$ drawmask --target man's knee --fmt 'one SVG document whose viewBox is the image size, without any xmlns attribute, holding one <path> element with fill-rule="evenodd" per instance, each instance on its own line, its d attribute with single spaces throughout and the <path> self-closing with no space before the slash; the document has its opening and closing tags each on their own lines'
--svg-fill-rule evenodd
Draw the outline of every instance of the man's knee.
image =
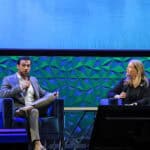
<svg viewBox="0 0 150 150">
<path fill-rule="evenodd" d="M 38 109 L 35 108 L 31 110 L 31 115 L 34 117 L 39 117 L 39 113 Z"/>
</svg>

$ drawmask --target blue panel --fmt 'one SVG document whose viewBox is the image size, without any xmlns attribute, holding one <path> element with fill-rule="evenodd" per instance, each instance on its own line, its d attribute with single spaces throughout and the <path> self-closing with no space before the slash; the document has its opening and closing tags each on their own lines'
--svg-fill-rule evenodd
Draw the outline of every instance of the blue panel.
<svg viewBox="0 0 150 150">
<path fill-rule="evenodd" d="M 19 134 L 15 133 L 17 134 L 0 134 L 0 143 L 23 143 L 28 142 L 27 135 L 25 133 Z"/>
<path fill-rule="evenodd" d="M 0 98 L 0 128 L 4 127 L 3 126 L 2 113 L 2 102 Z"/>
<path fill-rule="evenodd" d="M 3 126 L 2 116 L 2 112 L 0 112 L 0 128 L 4 127 Z"/>
<path fill-rule="evenodd" d="M 0 18 L 1 22 L 0 27 L 0 48 L 43 48 L 76 49 L 150 49 L 150 41 L 149 43 L 150 35 L 149 29 L 150 23 L 150 0 L 81 0 L 76 0 L 72 1 L 68 0 L 27 0 L 23 1 L 19 0 L 0 0 Z"/>
<path fill-rule="evenodd" d="M 25 129 L 0 129 L 0 143 L 27 143 L 28 141 L 27 134 Z"/>
</svg>

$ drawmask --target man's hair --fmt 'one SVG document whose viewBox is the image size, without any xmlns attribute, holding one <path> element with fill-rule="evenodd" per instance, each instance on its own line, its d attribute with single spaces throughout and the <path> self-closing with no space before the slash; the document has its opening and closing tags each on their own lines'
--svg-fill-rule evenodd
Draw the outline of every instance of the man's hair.
<svg viewBox="0 0 150 150">
<path fill-rule="evenodd" d="M 19 59 L 17 61 L 18 66 L 19 65 L 22 59 L 23 60 L 27 60 L 31 61 L 30 57 L 28 56 L 23 56 L 19 57 Z"/>
</svg>

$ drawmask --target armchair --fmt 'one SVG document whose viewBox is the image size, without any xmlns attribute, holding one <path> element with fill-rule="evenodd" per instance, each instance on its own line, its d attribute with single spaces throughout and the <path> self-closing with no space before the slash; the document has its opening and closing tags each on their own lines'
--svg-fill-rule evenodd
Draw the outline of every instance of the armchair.
<svg viewBox="0 0 150 150">
<path fill-rule="evenodd" d="M 51 103 L 49 107 L 43 108 L 43 109 L 39 111 L 43 113 L 42 114 L 39 119 L 40 136 L 43 143 L 47 148 L 48 149 L 50 149 L 51 145 L 49 143 L 52 139 L 55 143 L 57 142 L 58 144 L 51 144 L 54 145 L 53 150 L 54 148 L 54 147 L 58 147 L 59 150 L 61 150 L 64 148 L 64 144 L 63 140 L 64 138 L 63 134 L 64 124 L 64 102 L 62 99 L 58 99 Z M 23 129 L 27 127 L 26 125 L 27 122 L 28 121 L 23 118 L 14 116 L 14 111 L 13 107 L 14 103 L 12 98 L 1 98 L 0 100 L 1 104 L 0 109 L 1 107 L 1 120 L 2 120 L 1 124 L 2 128 L 9 129 L 18 129 L 22 128 Z M 26 129 L 26 133 L 28 133 L 27 131 Z M 28 136 L 27 138 L 29 138 Z"/>
</svg>

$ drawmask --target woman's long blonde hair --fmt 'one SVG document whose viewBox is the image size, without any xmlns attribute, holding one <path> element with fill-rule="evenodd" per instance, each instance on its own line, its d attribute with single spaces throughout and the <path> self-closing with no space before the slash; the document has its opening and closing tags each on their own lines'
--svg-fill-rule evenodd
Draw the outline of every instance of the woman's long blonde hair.
<svg viewBox="0 0 150 150">
<path fill-rule="evenodd" d="M 145 82 L 147 87 L 149 86 L 149 82 L 145 74 L 144 66 L 142 62 L 140 60 L 136 60 L 134 59 L 129 62 L 129 63 L 133 64 L 133 65 L 137 72 L 137 75 L 134 81 L 130 78 L 127 77 L 125 81 L 126 86 L 127 85 L 134 86 L 135 88 L 141 84 L 141 81 L 144 81 Z"/>
</svg>

